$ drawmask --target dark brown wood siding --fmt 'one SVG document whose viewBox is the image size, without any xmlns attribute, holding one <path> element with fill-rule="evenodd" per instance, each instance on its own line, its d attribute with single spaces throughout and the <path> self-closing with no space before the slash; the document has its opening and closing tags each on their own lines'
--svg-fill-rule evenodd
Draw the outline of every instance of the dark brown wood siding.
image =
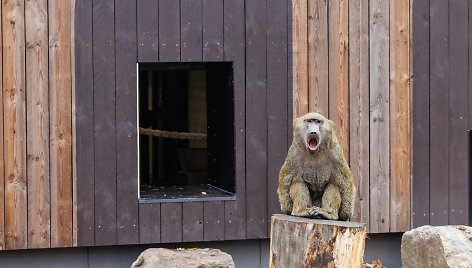
<svg viewBox="0 0 472 268">
<path fill-rule="evenodd" d="M 412 14 L 413 26 L 412 32 L 413 58 L 413 200 L 412 215 L 414 227 L 425 225 L 468 224 L 469 216 L 469 140 L 468 131 L 471 127 L 469 123 L 470 119 L 470 62 L 468 57 L 470 44 L 469 40 L 470 24 L 469 9 L 470 1 L 414 0 Z"/>
<path fill-rule="evenodd" d="M 118 244 L 229 240 L 268 237 L 270 215 L 280 211 L 276 191 L 278 171 L 284 160 L 287 149 L 291 114 L 290 104 L 291 86 L 289 82 L 288 48 L 290 2 L 286 0 L 267 1 L 217 0 L 142 0 L 121 2 L 105 0 L 95 1 L 78 0 L 76 11 L 76 37 L 77 73 L 76 86 L 77 126 L 77 246 Z M 137 188 L 136 75 L 136 62 L 189 62 L 193 61 L 224 61 L 233 63 L 234 103 L 236 200 L 195 202 L 153 203 L 139 204 Z"/>
</svg>

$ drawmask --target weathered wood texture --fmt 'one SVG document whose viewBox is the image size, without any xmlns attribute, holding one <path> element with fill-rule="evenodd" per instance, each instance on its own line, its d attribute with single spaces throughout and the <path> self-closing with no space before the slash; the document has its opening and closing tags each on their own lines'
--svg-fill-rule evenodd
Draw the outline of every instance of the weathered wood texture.
<svg viewBox="0 0 472 268">
<path fill-rule="evenodd" d="M 26 82 L 27 118 L 27 155 L 28 209 L 28 247 L 33 248 L 42 248 L 49 247 L 50 243 L 50 199 L 49 142 L 49 110 L 48 69 L 48 22 L 47 17 L 48 11 L 47 1 L 28 1 L 25 3 L 26 53 L 26 74 Z"/>
<path fill-rule="evenodd" d="M 369 22 L 368 18 L 369 10 L 369 0 L 355 0 L 349 10 L 349 49 L 350 53 L 349 62 L 349 95 L 350 103 L 349 107 L 350 121 L 349 135 L 350 139 L 349 148 L 350 158 L 350 165 L 356 184 L 356 197 L 354 207 L 353 221 L 364 222 L 369 230 L 369 202 L 370 198 L 369 179 L 369 92 Z"/>
<path fill-rule="evenodd" d="M 73 223 L 72 162 L 72 40 L 72 23 L 73 1 L 38 0 L 26 1 L 1 1 L 2 33 L 2 67 L 1 72 L 2 90 L 0 130 L 1 149 L 0 166 L 0 206 L 2 210 L 0 218 L 0 249 L 42 248 L 72 246 Z"/>
<path fill-rule="evenodd" d="M 280 210 L 275 189 L 279 169 L 285 157 L 287 145 L 290 87 L 288 62 L 289 0 L 261 1 L 228 0 L 134 1 L 123 3 L 96 0 L 91 2 L 78 0 L 76 12 L 76 54 L 81 56 L 76 60 L 77 72 L 76 86 L 77 140 L 77 219 L 77 242 L 79 246 L 114 244 L 227 240 L 268 237 L 269 230 L 268 217 Z M 136 111 L 136 62 L 186 62 L 190 61 L 224 61 L 233 63 L 234 103 L 236 200 L 218 201 L 139 204 L 137 192 Z M 92 23 L 83 19 L 92 17 Z M 278 14 L 274 18 L 267 14 Z M 136 20 L 128 21 L 136 16 Z"/>
<path fill-rule="evenodd" d="M 413 132 L 413 206 L 412 210 L 414 227 L 424 225 L 468 224 L 470 216 L 469 199 L 470 194 L 469 169 L 470 162 L 469 135 L 471 112 L 470 104 L 471 86 L 470 58 L 464 55 L 470 54 L 470 1 L 432 1 L 418 0 L 413 2 L 412 14 L 413 26 L 413 99 L 414 103 Z M 440 131 L 442 135 L 434 135 Z"/>
<path fill-rule="evenodd" d="M 204 239 L 238 239 L 268 237 L 268 217 L 279 210 L 274 188 L 277 174 L 291 136 L 291 118 L 309 111 L 319 111 L 336 121 L 338 134 L 355 177 L 357 189 L 355 219 L 367 223 L 369 232 L 405 231 L 413 225 L 463 223 L 469 218 L 468 197 L 469 157 L 467 131 L 472 122 L 470 59 L 465 57 L 471 46 L 470 8 L 468 2 L 453 1 L 401 0 L 313 1 L 292 0 L 261 1 L 229 0 L 223 2 L 212 0 L 109 1 L 3 0 L 1 7 L 2 26 L 1 105 L 0 207 L 5 207 L 0 216 L 0 249 L 6 249 L 139 243 Z M 176 204 L 177 210 L 168 205 L 154 204 L 148 206 L 138 205 L 137 194 L 136 99 L 136 62 L 175 62 L 190 61 L 228 61 L 233 63 L 235 114 L 235 148 L 236 200 L 210 204 L 212 211 L 199 211 L 208 204 Z M 216 229 L 205 235 L 205 216 L 212 221 Z M 172 215 L 180 224 L 168 222 L 167 215 Z M 448 131 L 440 136 L 432 134 L 446 127 Z M 174 230 L 178 236 L 163 234 L 163 230 Z M 183 214 L 197 206 L 193 215 Z M 261 207 L 247 206 L 256 201 Z M 147 218 L 150 225 L 142 230 Z"/>
<path fill-rule="evenodd" d="M 71 48 L 71 37 L 72 27 L 70 19 L 72 10 L 70 1 L 56 1 L 48 1 L 50 18 L 49 23 L 49 33 L 50 37 L 49 50 L 49 64 L 50 86 L 49 90 L 50 98 L 50 135 L 51 139 L 50 146 L 51 202 L 51 247 L 61 247 L 72 246 L 72 234 L 73 230 L 72 221 L 72 121 L 71 95 L 72 97 Z"/>
<path fill-rule="evenodd" d="M 360 267 L 363 262 L 366 231 L 365 224 L 352 222 L 347 222 L 319 220 L 277 214 L 272 216 L 271 227 L 270 256 L 270 268 L 283 267 Z"/>
<path fill-rule="evenodd" d="M 430 139 L 429 132 L 429 108 L 430 104 L 429 99 L 429 65 L 430 61 L 429 54 L 430 49 L 429 44 L 429 0 L 415 0 L 413 3 L 413 19 L 412 23 L 414 36 L 412 43 L 413 48 L 412 52 L 413 64 L 412 68 L 413 74 L 412 84 L 413 84 L 413 138 L 412 144 L 414 149 L 413 154 L 413 184 L 414 194 L 412 200 L 412 215 L 413 227 L 429 224 L 429 202 L 430 173 L 429 162 L 430 155 L 429 146 Z"/>
<path fill-rule="evenodd" d="M 5 196 L 4 212 L 5 216 L 5 248 L 10 249 L 18 249 L 27 248 L 27 197 L 26 128 L 26 92 L 25 51 L 25 24 L 24 1 L 2 1 L 3 62 L 3 95 L 6 97 L 3 99 L 4 135 L 4 152 Z"/>
<path fill-rule="evenodd" d="M 293 47 L 292 52 L 294 116 L 298 116 L 310 111 L 319 111 L 335 122 L 335 130 L 346 157 L 353 173 L 357 190 L 353 220 L 367 223 L 367 230 L 371 232 L 390 232 L 402 231 L 410 228 L 411 200 L 411 123 L 412 119 L 410 81 L 411 44 L 410 39 L 410 8 L 411 0 L 398 1 L 388 0 L 358 0 L 354 1 L 293 1 L 292 40 Z M 299 100 L 308 93 L 308 103 Z M 308 83 L 306 77 L 306 64 L 308 68 Z M 306 14 L 304 2 L 308 2 Z"/>
<path fill-rule="evenodd" d="M 2 56 L 2 64 L 0 64 L 0 111 L 3 113 L 0 116 L 0 207 L 4 208 L 5 201 L 4 197 L 5 197 L 5 183 L 4 162 L 5 158 L 4 151 L 4 133 L 3 100 L 4 91 L 3 88 L 3 47 L 4 46 L 0 45 L 0 53 Z M 4 212 L 0 214 L 0 250 L 5 250 L 5 221 L 4 223 L 5 216 Z M 0 39 L 3 44 L 3 35 L 4 34 L 0 33 Z M 2 14 L 1 11 L 0 9 L 0 14 Z"/>
<path fill-rule="evenodd" d="M 390 215 L 390 230 L 394 230 L 403 232 L 409 230 L 411 225 L 410 221 L 411 209 L 410 191 L 411 187 L 410 160 L 410 128 L 410 89 L 409 85 L 410 79 L 410 71 L 409 12 L 409 0 L 390 1 L 390 112 L 392 116 L 390 118 L 390 163 L 391 168 L 390 172 L 391 176 Z"/>
</svg>

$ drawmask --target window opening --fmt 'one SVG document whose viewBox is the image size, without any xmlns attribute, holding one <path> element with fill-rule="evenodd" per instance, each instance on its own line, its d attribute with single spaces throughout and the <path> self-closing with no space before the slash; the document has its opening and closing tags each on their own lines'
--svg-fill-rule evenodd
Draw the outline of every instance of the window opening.
<svg viewBox="0 0 472 268">
<path fill-rule="evenodd" d="M 140 177 L 139 186 L 140 200 L 178 201 L 182 199 L 217 199 L 234 198 L 235 188 L 235 177 L 234 118 L 232 63 L 208 62 L 204 63 L 139 63 L 139 75 L 138 91 L 139 101 L 139 163 Z"/>
</svg>

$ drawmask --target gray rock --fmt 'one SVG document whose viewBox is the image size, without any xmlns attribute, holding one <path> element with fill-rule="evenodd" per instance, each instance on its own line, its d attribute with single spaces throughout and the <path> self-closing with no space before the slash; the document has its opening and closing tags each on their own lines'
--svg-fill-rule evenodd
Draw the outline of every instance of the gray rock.
<svg viewBox="0 0 472 268">
<path fill-rule="evenodd" d="M 203 249 L 179 249 L 173 250 L 162 248 L 150 248 L 141 253 L 135 262 L 130 267 L 148 268 L 152 267 L 159 268 L 174 268 L 234 268 L 234 263 L 232 257 L 228 254 L 217 249 L 211 249 L 207 248 Z"/>
<path fill-rule="evenodd" d="M 468 267 L 472 267 L 472 227 L 466 226 L 439 226 L 435 227 L 426 225 L 409 231 L 404 233 L 402 238 L 401 253 L 402 263 L 404 267 Z"/>
</svg>

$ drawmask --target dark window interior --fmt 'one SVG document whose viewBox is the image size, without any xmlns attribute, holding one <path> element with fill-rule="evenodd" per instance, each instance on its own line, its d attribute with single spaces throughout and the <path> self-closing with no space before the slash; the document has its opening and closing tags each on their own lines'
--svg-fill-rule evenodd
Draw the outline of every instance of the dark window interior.
<svg viewBox="0 0 472 268">
<path fill-rule="evenodd" d="M 184 198 L 221 198 L 233 196 L 235 191 L 235 178 L 234 117 L 232 63 L 220 63 L 209 62 L 205 63 L 139 63 L 139 117 L 140 137 L 139 141 L 140 193 L 140 200 L 176 200 Z"/>
</svg>

